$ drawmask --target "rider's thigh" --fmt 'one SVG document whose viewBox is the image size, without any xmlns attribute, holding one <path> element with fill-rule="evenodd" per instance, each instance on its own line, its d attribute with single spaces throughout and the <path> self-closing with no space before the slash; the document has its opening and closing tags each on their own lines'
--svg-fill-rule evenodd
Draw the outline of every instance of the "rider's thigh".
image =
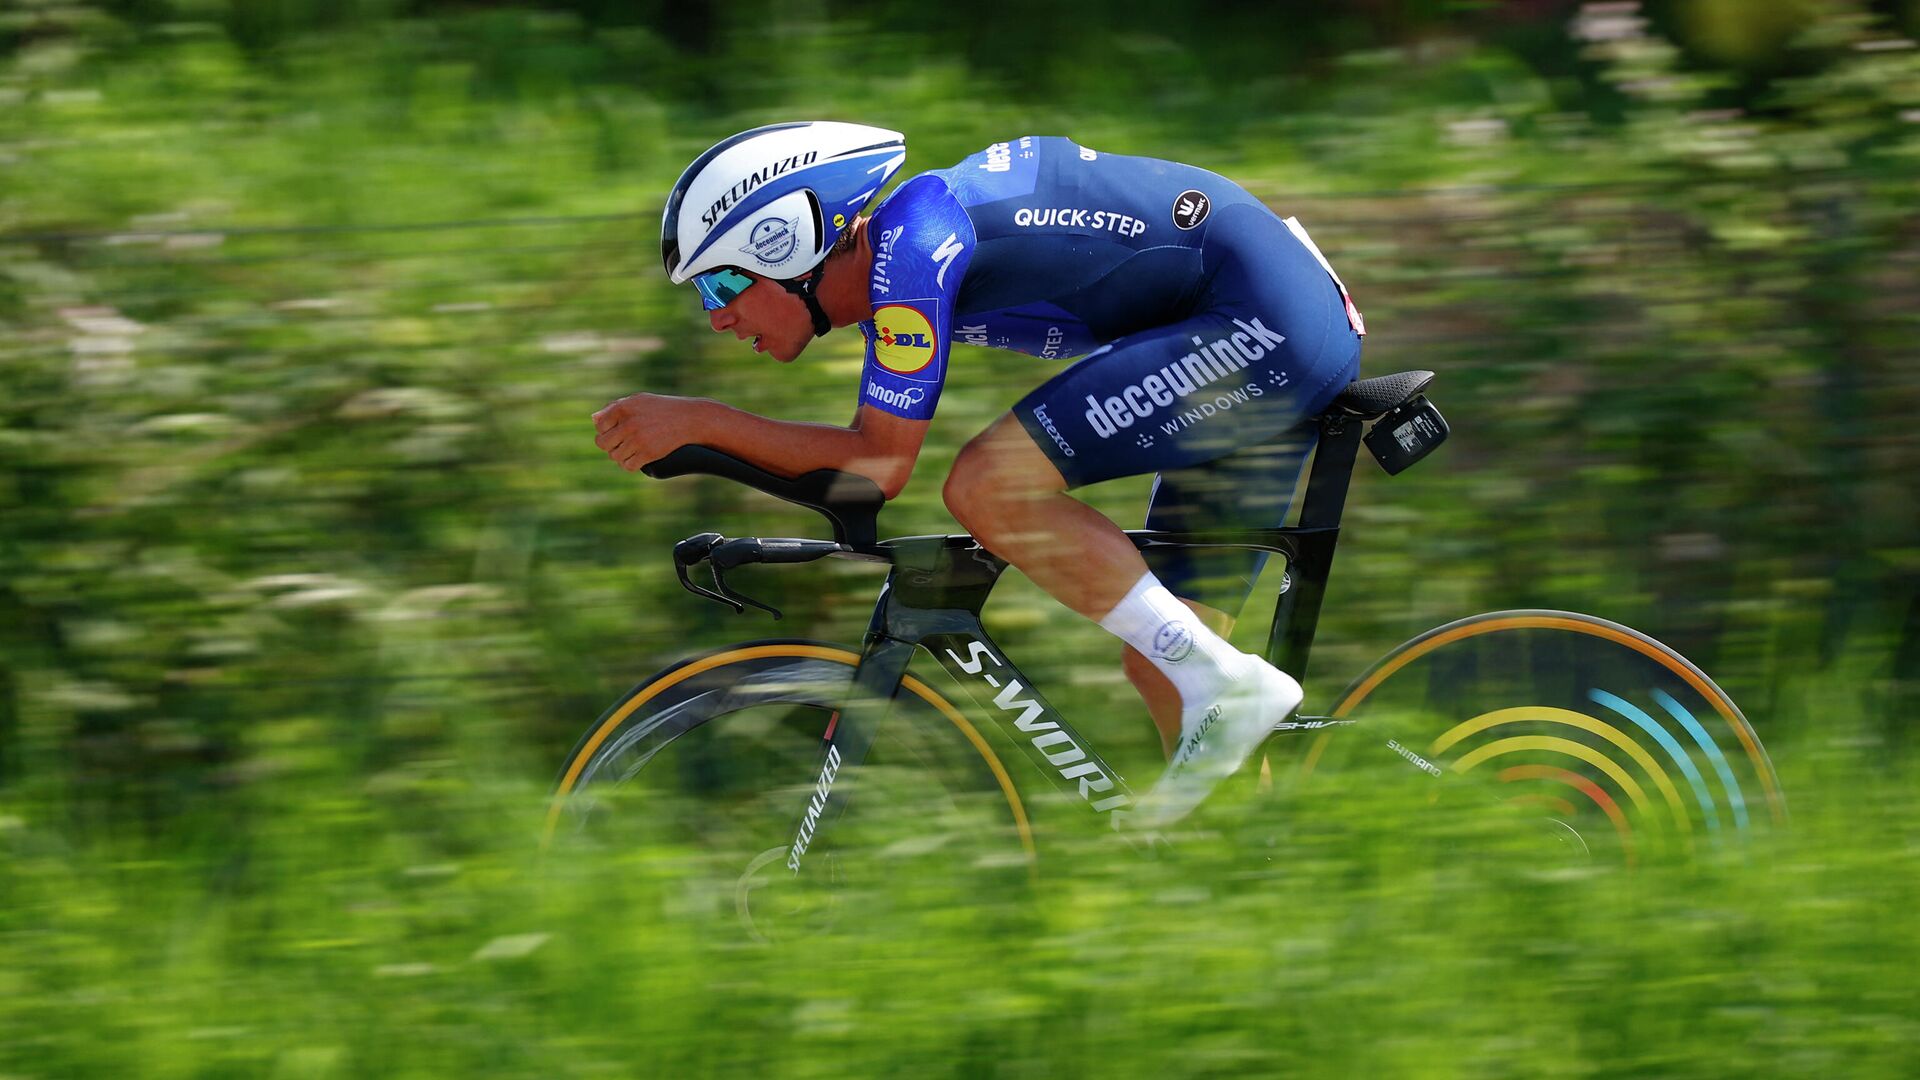
<svg viewBox="0 0 1920 1080">
<path fill-rule="evenodd" d="M 1089 355 L 1030 393 L 1011 410 L 1071 488 L 1150 471 L 1160 473 L 1147 527 L 1179 531 L 1283 525 L 1302 464 L 1316 436 L 1312 420 L 1358 373 L 1360 345 L 1339 290 L 1318 260 L 1279 219 L 1258 206 L 1223 207 L 1208 246 L 1211 277 L 1198 314 L 1169 325 L 1129 335 Z M 1261 553 L 1230 551 L 1148 552 L 1150 565 L 1174 593 L 1228 612 L 1237 612 L 1265 560 Z"/>
</svg>

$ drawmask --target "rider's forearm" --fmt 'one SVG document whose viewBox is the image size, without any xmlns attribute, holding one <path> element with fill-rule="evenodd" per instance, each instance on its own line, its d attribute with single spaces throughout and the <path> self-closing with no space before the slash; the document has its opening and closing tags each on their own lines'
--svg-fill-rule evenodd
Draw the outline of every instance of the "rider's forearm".
<svg viewBox="0 0 1920 1080">
<path fill-rule="evenodd" d="M 873 478 L 890 500 L 904 486 L 913 463 L 885 454 L 863 437 L 860 429 L 821 423 L 775 420 L 729 406 L 721 402 L 702 399 L 689 417 L 687 443 L 711 447 L 773 472 L 790 477 L 826 467 Z"/>
</svg>

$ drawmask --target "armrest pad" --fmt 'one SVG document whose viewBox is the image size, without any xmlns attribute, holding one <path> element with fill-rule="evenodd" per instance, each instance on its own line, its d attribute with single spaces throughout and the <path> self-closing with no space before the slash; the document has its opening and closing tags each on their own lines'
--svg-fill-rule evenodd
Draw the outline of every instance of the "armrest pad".
<svg viewBox="0 0 1920 1080">
<path fill-rule="evenodd" d="M 836 541 L 854 548 L 870 548 L 877 543 L 877 513 L 887 500 L 878 485 L 867 477 L 832 469 L 815 470 L 794 478 L 781 477 L 733 456 L 705 446 L 688 445 L 642 467 L 642 472 L 658 480 L 693 474 L 711 475 L 731 480 L 823 515 L 832 527 Z"/>
</svg>

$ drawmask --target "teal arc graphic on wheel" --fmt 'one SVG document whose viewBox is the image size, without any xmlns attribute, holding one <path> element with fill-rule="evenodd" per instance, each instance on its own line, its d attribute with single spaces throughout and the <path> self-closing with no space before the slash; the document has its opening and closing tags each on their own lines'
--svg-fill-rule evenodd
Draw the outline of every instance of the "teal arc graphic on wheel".
<svg viewBox="0 0 1920 1080">
<path fill-rule="evenodd" d="M 1702 811 L 1703 817 L 1710 831 L 1717 832 L 1720 826 L 1720 817 L 1716 803 L 1695 763 L 1670 732 L 1643 709 L 1618 696 L 1596 688 L 1588 693 L 1594 702 L 1626 718 L 1657 742 L 1686 778 Z M 1708 757 L 1723 787 L 1739 828 L 1746 828 L 1748 823 L 1743 798 L 1725 758 L 1706 730 L 1692 714 L 1663 691 L 1654 691 L 1654 696 Z"/>
<path fill-rule="evenodd" d="M 1773 766 L 1738 706 L 1704 672 L 1660 641 L 1618 623 L 1575 612 L 1518 609 L 1475 616 L 1430 630 L 1390 652 L 1350 685 L 1334 705 L 1332 717 L 1361 722 L 1384 715 L 1417 716 L 1430 734 L 1423 740 L 1403 740 L 1438 771 L 1461 778 L 1488 768 L 1510 803 L 1542 809 L 1577 833 L 1585 846 L 1606 837 L 1629 864 L 1648 846 L 1692 855 L 1699 834 L 1719 846 L 1728 831 L 1741 834 L 1788 819 Z M 1311 774 L 1327 745 L 1330 731 L 1322 733 L 1300 763 L 1302 774 Z M 1749 804 L 1765 806 L 1757 820 Z"/>
</svg>

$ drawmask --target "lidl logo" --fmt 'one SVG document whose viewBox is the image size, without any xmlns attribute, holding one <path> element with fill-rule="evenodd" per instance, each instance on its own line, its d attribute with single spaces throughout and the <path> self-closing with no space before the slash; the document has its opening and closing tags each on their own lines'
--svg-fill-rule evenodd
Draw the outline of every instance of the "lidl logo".
<svg viewBox="0 0 1920 1080">
<path fill-rule="evenodd" d="M 914 307 L 896 304 L 883 306 L 876 310 L 874 318 L 875 331 L 874 342 L 875 355 L 881 366 L 897 374 L 913 374 L 925 368 L 934 357 L 933 328 L 925 316 Z"/>
</svg>

